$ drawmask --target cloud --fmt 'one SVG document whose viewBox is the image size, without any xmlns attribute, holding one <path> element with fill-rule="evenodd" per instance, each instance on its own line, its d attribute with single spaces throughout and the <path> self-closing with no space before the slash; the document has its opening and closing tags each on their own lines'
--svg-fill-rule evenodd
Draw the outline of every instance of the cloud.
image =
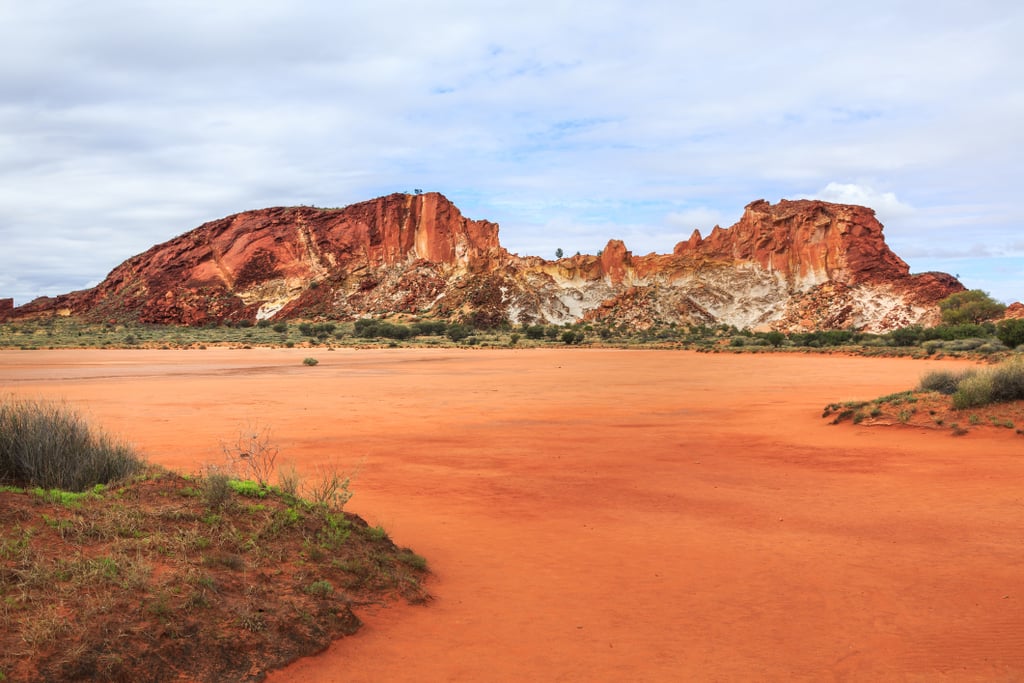
<svg viewBox="0 0 1024 683">
<path fill-rule="evenodd" d="M 894 192 L 880 192 L 869 186 L 853 183 L 847 183 L 829 182 L 823 189 L 813 195 L 805 196 L 811 199 L 818 199 L 830 202 L 863 206 L 874 209 L 880 220 L 884 223 L 894 219 L 905 219 L 914 215 L 915 209 L 911 206 L 899 200 Z"/>
<path fill-rule="evenodd" d="M 522 253 L 550 254 L 552 247 L 598 249 L 611 237 L 624 237 L 630 249 L 665 251 L 695 228 L 732 224 L 752 199 L 812 196 L 873 206 L 893 244 L 915 249 L 956 242 L 956 226 L 998 254 L 1015 240 L 1024 211 L 1013 203 L 1021 173 L 1018 150 L 1024 147 L 1024 84 L 1016 73 L 1023 58 L 1024 7 L 988 0 L 967 4 L 941 0 L 927 11 L 873 0 L 848 6 L 799 0 L 785 11 L 760 3 L 654 3 L 644 11 L 618 0 L 587 7 L 525 0 L 478 4 L 454 0 L 429 6 L 394 0 L 372 3 L 147 1 L 109 0 L 99 4 L 54 0 L 43 3 L 10 3 L 0 10 L 0 36 L 8 56 L 0 66 L 0 221 L 0 296 L 30 297 L 66 291 L 135 253 L 202 223 L 237 211 L 281 204 L 344 205 L 414 186 L 446 193 L 468 215 L 501 223 L 503 243 Z"/>
</svg>

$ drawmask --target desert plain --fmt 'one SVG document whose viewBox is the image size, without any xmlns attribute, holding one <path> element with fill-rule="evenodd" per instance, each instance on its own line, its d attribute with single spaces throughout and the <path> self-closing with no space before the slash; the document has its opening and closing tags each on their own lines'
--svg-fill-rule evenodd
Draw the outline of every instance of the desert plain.
<svg viewBox="0 0 1024 683">
<path fill-rule="evenodd" d="M 349 508 L 429 560 L 431 603 L 363 607 L 361 632 L 270 676 L 271 681 L 455 681 L 904 680 L 1007 681 L 1024 679 L 1024 439 L 1012 430 L 984 427 L 957 438 L 947 430 L 902 426 L 833 425 L 821 417 L 824 404 L 906 390 L 940 361 L 799 354 L 702 354 L 686 351 L 587 349 L 209 349 L 201 350 L 0 351 L 0 389 L 3 393 L 61 399 L 82 410 L 94 424 L 131 441 L 153 462 L 190 473 L 223 460 L 220 444 L 256 424 L 270 429 L 281 450 L 278 463 L 292 462 L 307 475 L 329 465 L 355 472 Z M 941 361 L 946 368 L 969 366 L 969 361 Z M 302 365 L 313 354 L 319 365 Z"/>
</svg>

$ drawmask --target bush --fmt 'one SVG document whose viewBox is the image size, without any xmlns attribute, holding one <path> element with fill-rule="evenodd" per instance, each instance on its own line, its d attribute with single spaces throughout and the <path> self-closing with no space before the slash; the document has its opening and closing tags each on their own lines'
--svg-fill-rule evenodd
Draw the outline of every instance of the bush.
<svg viewBox="0 0 1024 683">
<path fill-rule="evenodd" d="M 145 464 L 131 447 L 101 432 L 94 432 L 79 414 L 66 406 L 45 401 L 25 399 L 6 399 L 0 406 L 0 480 L 23 485 L 80 492 L 99 484 L 105 484 L 125 478 L 141 471 Z"/>
<path fill-rule="evenodd" d="M 311 357 L 307 357 L 303 359 L 303 364 L 307 366 L 313 366 L 317 365 L 319 361 L 315 358 Z"/>
<path fill-rule="evenodd" d="M 1024 319 L 1008 319 L 997 324 L 995 333 L 997 337 L 1003 344 L 1012 349 L 1024 343 Z"/>
<path fill-rule="evenodd" d="M 1001 365 L 991 370 L 992 402 L 1005 402 L 1019 400 L 1024 400 L 1024 362 L 1018 361 Z"/>
<path fill-rule="evenodd" d="M 201 492 L 203 500 L 206 506 L 210 508 L 217 509 L 222 508 L 228 501 L 231 495 L 230 478 L 226 473 L 215 471 L 209 471 L 203 479 Z"/>
<path fill-rule="evenodd" d="M 975 370 L 967 370 L 957 373 L 943 370 L 929 372 L 922 377 L 919 384 L 919 390 L 924 391 L 935 391 L 947 395 L 951 395 L 955 393 L 963 380 L 976 374 Z"/>
<path fill-rule="evenodd" d="M 447 337 L 452 341 L 456 343 L 469 337 L 471 330 L 467 326 L 456 324 L 449 327 L 446 332 Z"/>
<path fill-rule="evenodd" d="M 924 339 L 924 329 L 918 325 L 914 325 L 893 330 L 886 335 L 889 340 L 894 346 L 903 347 L 915 346 Z"/>
<path fill-rule="evenodd" d="M 412 334 L 416 336 L 422 335 L 427 336 L 436 336 L 443 335 L 447 328 L 447 324 L 443 321 L 420 321 L 412 325 Z"/>
<path fill-rule="evenodd" d="M 980 407 L 993 402 L 993 384 L 991 372 L 984 372 L 975 374 L 962 380 L 959 384 L 956 391 L 952 396 L 953 408 L 960 409 Z"/>
<path fill-rule="evenodd" d="M 528 339 L 535 340 L 543 339 L 545 335 L 545 327 L 542 325 L 532 325 L 525 328 L 525 333 Z"/>
</svg>

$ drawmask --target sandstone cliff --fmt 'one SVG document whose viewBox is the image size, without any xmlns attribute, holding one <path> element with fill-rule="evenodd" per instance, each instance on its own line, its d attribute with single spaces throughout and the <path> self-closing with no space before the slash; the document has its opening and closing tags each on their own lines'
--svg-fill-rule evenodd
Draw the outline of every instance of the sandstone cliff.
<svg viewBox="0 0 1024 683">
<path fill-rule="evenodd" d="M 467 219 L 441 194 L 395 194 L 340 209 L 276 208 L 242 213 L 206 224 L 126 261 L 95 288 L 35 301 L 5 313 L 13 317 L 71 313 L 95 319 L 184 324 L 277 318 L 343 318 L 405 314 L 439 316 L 489 326 L 507 322 L 568 322 L 584 319 L 643 328 L 656 324 L 728 324 L 740 327 L 798 330 L 855 327 L 877 332 L 913 323 L 937 323 L 937 301 L 964 288 L 954 277 L 940 273 L 910 274 L 908 266 L 885 245 L 881 225 L 869 208 L 812 201 L 752 202 L 737 225 L 727 229 L 717 227 L 704 239 L 697 231 L 670 254 L 633 255 L 621 241 L 611 240 L 599 256 L 583 255 L 553 261 L 510 254 L 499 245 L 497 224 Z"/>
</svg>

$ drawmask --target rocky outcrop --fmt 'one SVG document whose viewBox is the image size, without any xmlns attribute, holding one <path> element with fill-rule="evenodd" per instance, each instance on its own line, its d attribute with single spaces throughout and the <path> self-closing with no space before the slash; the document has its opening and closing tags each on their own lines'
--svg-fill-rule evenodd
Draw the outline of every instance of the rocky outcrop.
<svg viewBox="0 0 1024 683">
<path fill-rule="evenodd" d="M 1020 319 L 1024 318 L 1024 305 L 1020 302 L 1014 302 L 1007 307 L 1003 315 L 1003 319 Z"/>
<path fill-rule="evenodd" d="M 14 310 L 14 302 L 12 298 L 4 298 L 0 300 L 0 322 L 3 322 L 10 318 Z"/>
<path fill-rule="evenodd" d="M 569 322 L 583 319 L 642 328 L 660 324 L 727 324 L 739 327 L 794 330 L 855 327 L 875 331 L 938 320 L 937 301 L 964 288 L 954 277 L 936 272 L 911 276 L 908 266 L 885 245 L 881 225 L 869 208 L 807 200 L 751 203 L 738 223 L 726 230 L 716 226 L 706 238 L 696 231 L 669 254 L 633 255 L 620 240 L 611 240 L 598 256 L 582 255 L 552 261 L 510 254 L 499 245 L 497 224 L 467 219 L 441 194 L 396 194 L 340 209 L 276 208 L 242 213 L 206 224 L 124 262 L 94 289 L 34 301 L 11 312 L 14 317 L 70 313 L 96 319 L 185 324 L 278 318 L 346 318 L 403 314 L 439 316 L 489 326 L 507 322 Z"/>
</svg>

